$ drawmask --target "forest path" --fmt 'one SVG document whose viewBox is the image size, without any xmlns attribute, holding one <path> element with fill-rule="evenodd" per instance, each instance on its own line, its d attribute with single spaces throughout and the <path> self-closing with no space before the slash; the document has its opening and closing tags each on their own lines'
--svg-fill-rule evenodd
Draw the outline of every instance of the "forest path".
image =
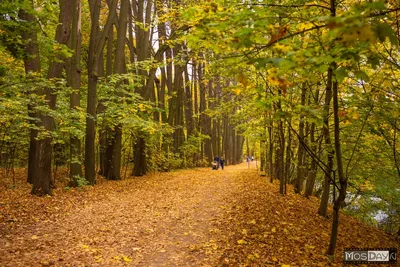
<svg viewBox="0 0 400 267">
<path fill-rule="evenodd" d="M 92 266 L 108 266 L 123 265 L 146 266 L 199 266 L 213 262 L 218 255 L 217 245 L 212 237 L 222 231 L 214 227 L 219 220 L 223 220 L 227 209 L 232 208 L 245 183 L 238 178 L 255 172 L 254 163 L 251 169 L 244 164 L 236 166 L 229 166 L 223 170 L 200 169 L 179 171 L 151 175 L 144 177 L 125 180 L 121 182 L 109 182 L 105 185 L 97 185 L 89 191 L 99 191 L 96 197 L 86 199 L 76 203 L 72 198 L 60 203 L 46 202 L 41 207 L 57 213 L 67 201 L 69 208 L 57 216 L 38 220 L 31 223 L 24 223 L 24 218 L 18 219 L 18 213 L 8 223 L 22 222 L 21 224 L 2 233 L 0 244 L 0 266 L 36 266 L 40 265 L 75 266 L 87 265 Z M 118 188 L 111 188 L 115 183 L 124 183 Z M 110 187 L 108 192 L 100 187 Z M 57 198 L 57 195 L 49 198 Z"/>
<path fill-rule="evenodd" d="M 29 194 L 29 187 L 25 185 L 13 190 L 3 190 L 0 194 L 0 266 L 181 266 L 342 266 L 344 247 L 400 247 L 393 238 L 377 229 L 367 226 L 348 216 L 341 215 L 339 238 L 334 263 L 330 262 L 325 253 L 328 246 L 331 222 L 317 215 L 318 198 L 307 199 L 294 193 L 289 185 L 287 196 L 280 196 L 278 182 L 272 184 L 257 174 L 255 163 L 251 162 L 250 168 L 245 164 L 226 167 L 224 171 L 208 168 L 176 171 L 117 181 L 99 180 L 98 185 L 81 190 L 57 188 L 52 197 L 36 197 Z"/>
</svg>

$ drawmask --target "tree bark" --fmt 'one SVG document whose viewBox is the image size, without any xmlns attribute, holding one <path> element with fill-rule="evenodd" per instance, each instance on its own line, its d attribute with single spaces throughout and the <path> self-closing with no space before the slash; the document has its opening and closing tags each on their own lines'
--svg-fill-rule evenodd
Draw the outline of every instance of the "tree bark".
<svg viewBox="0 0 400 267">
<path fill-rule="evenodd" d="M 305 197 L 308 197 L 307 198 L 312 195 L 314 187 L 318 168 L 316 160 L 313 157 L 311 160 L 311 165 L 308 177 L 307 178 L 306 188 L 305 193 Z M 314 155 L 319 155 L 319 153 L 317 153 L 317 143 L 315 139 L 315 127 L 316 127 L 315 123 L 312 123 L 310 127 L 310 135 L 311 149 Z M 314 104 L 316 105 L 318 104 L 319 96 L 319 88 L 317 88 L 316 91 L 314 99 Z"/>
<path fill-rule="evenodd" d="M 303 112 L 302 111 L 300 115 L 299 130 L 299 134 L 298 138 L 299 138 L 297 161 L 297 175 L 295 183 L 294 191 L 299 194 L 302 192 L 304 180 L 304 166 L 305 162 L 303 161 L 305 152 L 305 150 L 303 146 L 304 140 L 304 124 L 305 116 Z M 303 83 L 301 90 L 301 105 L 305 107 L 306 97 L 306 87 Z"/>
<path fill-rule="evenodd" d="M 70 1 L 72 5 L 72 16 L 71 35 L 68 46 L 73 52 L 73 56 L 67 60 L 66 65 L 67 83 L 72 88 L 72 92 L 70 96 L 70 108 L 73 109 L 80 107 L 80 95 L 81 73 L 80 61 L 81 47 L 81 0 Z M 82 176 L 81 157 L 81 140 L 77 136 L 72 134 L 70 137 L 70 186 L 74 187 L 78 186 L 77 178 Z"/>
<path fill-rule="evenodd" d="M 32 129 L 30 137 L 30 146 L 28 168 L 28 182 L 32 183 L 32 189 L 31 193 L 37 195 L 47 195 L 52 193 L 51 185 L 52 179 L 51 167 L 52 161 L 52 151 L 51 138 L 48 133 L 44 133 L 44 136 L 39 136 L 39 131 Z M 36 27 L 31 26 L 35 24 L 35 19 L 33 15 L 24 10 L 20 10 L 19 15 L 20 19 L 30 24 L 21 34 L 22 39 L 26 42 L 25 49 L 27 55 L 23 58 L 25 69 L 27 76 L 40 73 L 40 58 Z M 43 127 L 47 131 L 51 131 L 53 127 L 53 123 L 52 118 L 48 115 L 44 115 L 34 111 L 35 107 L 29 106 L 28 108 L 31 118 L 38 120 L 35 123 L 37 127 Z M 55 102 L 52 102 L 52 98 L 50 94 L 50 88 L 37 88 L 34 93 L 40 96 L 44 96 L 50 107 L 51 108 L 55 106 Z M 49 74 L 52 74 L 52 72 L 54 65 L 50 66 Z M 29 1 L 33 10 L 34 8 L 33 1 Z"/>
<path fill-rule="evenodd" d="M 325 171 L 324 181 L 323 188 L 323 193 L 321 198 L 319 207 L 318 214 L 325 217 L 327 216 L 327 209 L 329 197 L 330 189 L 330 184 L 332 177 L 333 161 L 333 157 L 334 153 L 331 146 L 331 141 L 329 129 L 330 105 L 331 100 L 332 96 L 332 86 L 333 66 L 331 65 L 328 70 L 328 74 L 327 81 L 325 96 L 324 113 L 324 117 L 323 134 L 325 142 L 325 148 L 327 151 L 327 168 Z"/>
<path fill-rule="evenodd" d="M 122 74 L 126 73 L 125 56 L 125 47 L 129 6 L 129 0 L 121 0 L 120 6 L 120 10 L 118 22 L 118 28 L 116 49 L 115 56 L 115 74 Z M 117 123 L 112 134 L 113 136 L 111 141 L 112 143 L 112 151 L 111 166 L 110 175 L 106 178 L 113 180 L 121 180 L 120 172 L 121 174 L 121 160 L 122 138 L 122 125 Z M 122 97 L 122 90 L 121 88 L 124 82 L 125 81 L 119 81 L 116 89 L 115 95 L 118 102 L 118 98 Z"/>
<path fill-rule="evenodd" d="M 333 85 L 333 98 L 334 120 L 334 131 L 335 143 L 336 161 L 340 187 L 339 190 L 339 195 L 334 203 L 333 212 L 333 218 L 332 225 L 330 242 L 327 254 L 333 256 L 335 251 L 338 233 L 339 219 L 339 211 L 344 203 L 347 191 L 348 182 L 348 178 L 344 174 L 344 170 L 343 165 L 341 148 L 340 139 L 340 125 L 338 113 L 339 109 L 338 90 L 338 82 L 334 80 Z M 332 0 L 332 4 L 336 1 Z"/>
<path fill-rule="evenodd" d="M 99 74 L 99 61 L 102 54 L 107 36 L 112 27 L 117 6 L 118 0 L 112 0 L 111 3 L 107 20 L 103 32 L 100 33 L 99 24 L 101 1 L 99 0 L 89 0 L 89 4 L 91 16 L 91 27 L 88 57 L 88 86 L 87 109 L 85 147 L 85 177 L 89 184 L 94 185 L 96 181 L 95 164 L 95 140 L 96 128 L 95 126 L 96 118 L 97 86 Z"/>
</svg>

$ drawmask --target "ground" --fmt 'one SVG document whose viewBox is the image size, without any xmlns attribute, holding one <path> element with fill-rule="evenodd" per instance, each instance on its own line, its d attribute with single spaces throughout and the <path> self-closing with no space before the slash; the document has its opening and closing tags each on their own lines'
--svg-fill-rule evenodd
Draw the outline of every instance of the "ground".
<svg viewBox="0 0 400 267">
<path fill-rule="evenodd" d="M 278 182 L 271 184 L 265 178 L 258 175 L 254 162 L 250 168 L 245 164 L 234 166 L 226 166 L 225 170 L 195 169 L 153 174 L 138 178 L 133 177 L 119 181 L 107 181 L 99 179 L 97 186 L 78 189 L 70 189 L 59 186 L 53 196 L 37 197 L 29 194 L 29 186 L 22 183 L 11 189 L 0 188 L 0 266 L 211 266 L 342 266 L 344 247 L 400 247 L 398 242 L 391 236 L 375 228 L 367 226 L 351 217 L 341 214 L 340 232 L 334 261 L 325 255 L 329 240 L 331 220 L 317 216 L 318 198 L 308 199 L 293 193 L 289 186 L 287 196 L 280 196 Z"/>
</svg>

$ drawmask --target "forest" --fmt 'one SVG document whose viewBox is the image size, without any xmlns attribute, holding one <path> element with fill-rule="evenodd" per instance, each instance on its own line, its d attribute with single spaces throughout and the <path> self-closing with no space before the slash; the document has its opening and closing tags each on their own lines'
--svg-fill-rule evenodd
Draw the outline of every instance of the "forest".
<svg viewBox="0 0 400 267">
<path fill-rule="evenodd" d="M 188 188 L 205 183 L 217 194 L 236 194 L 245 203 L 252 203 L 250 188 L 262 201 L 289 200 L 285 210 L 294 202 L 301 206 L 296 212 L 320 220 L 327 235 L 322 246 L 326 261 L 321 266 L 342 262 L 344 243 L 339 239 L 349 232 L 342 232 L 340 224 L 350 225 L 349 220 L 387 238 L 387 246 L 400 248 L 394 239 L 400 237 L 400 113 L 400 2 L 396 0 L 279 0 L 199 0 L 57 0 L 2 0 L 0 7 L 0 236 L 11 236 L 23 214 L 35 217 L 34 210 L 39 210 L 41 220 L 47 220 L 59 212 L 40 211 L 42 205 L 66 205 L 67 199 L 78 206 L 94 197 L 96 203 L 102 199 L 91 194 L 128 194 L 125 187 L 146 188 L 158 196 L 160 190 L 189 192 Z M 217 262 L 199 261 L 218 266 L 248 266 L 263 258 L 258 251 L 239 259 Z M 266 266 L 290 266 L 290 261 L 282 262 L 283 258 L 269 256 Z M 215 157 L 224 158 L 227 170 L 210 170 Z M 243 238 L 230 240 L 241 247 L 254 244 Z M 117 258 L 124 264 L 132 264 L 133 255 Z M 317 266 L 292 259 L 294 266 Z M 238 221 L 260 221 L 261 215 L 253 220 L 238 217 Z M 176 180 L 180 187 L 172 187 L 169 179 Z M 208 200 L 220 206 L 215 195 Z M 374 245 L 365 237 L 364 247 Z M 22 203 L 31 205 L 32 211 L 27 211 Z M 250 230 L 237 229 L 247 236 Z M 255 161 L 243 163 L 251 155 Z M 146 266 L 161 266 L 157 261 Z M 205 254 L 219 251 L 218 246 Z M 157 188 L 148 187 L 144 179 Z M 253 179 L 245 179 L 246 171 Z M 276 224 L 270 231 L 278 232 Z M 232 177 L 232 189 L 227 178 Z M 198 194 L 208 194 L 206 188 Z M 206 179 L 216 179 L 214 184 Z"/>
</svg>

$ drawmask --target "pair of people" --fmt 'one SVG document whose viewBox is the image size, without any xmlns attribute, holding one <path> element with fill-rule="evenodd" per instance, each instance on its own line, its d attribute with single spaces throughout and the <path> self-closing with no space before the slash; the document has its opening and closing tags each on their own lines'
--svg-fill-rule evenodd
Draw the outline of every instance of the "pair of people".
<svg viewBox="0 0 400 267">
<path fill-rule="evenodd" d="M 221 157 L 220 159 L 217 155 L 214 159 L 213 165 L 213 169 L 219 169 L 217 168 L 221 167 L 223 171 L 224 168 L 224 164 L 225 162 L 223 158 Z"/>
</svg>

